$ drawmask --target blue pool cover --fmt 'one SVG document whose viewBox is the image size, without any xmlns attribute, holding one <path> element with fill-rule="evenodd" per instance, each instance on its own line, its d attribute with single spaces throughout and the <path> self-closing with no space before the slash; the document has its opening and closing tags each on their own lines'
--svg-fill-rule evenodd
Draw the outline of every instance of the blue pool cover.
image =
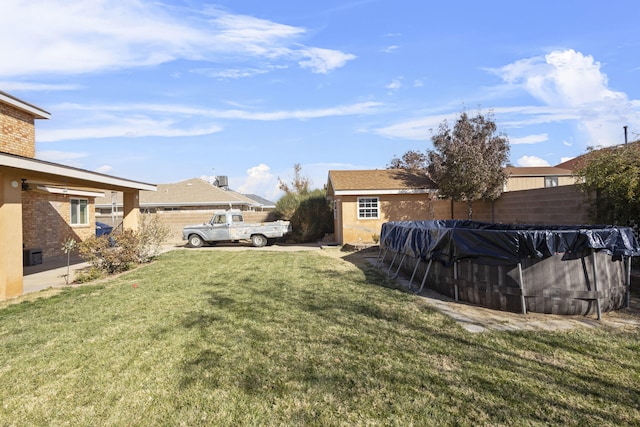
<svg viewBox="0 0 640 427">
<path fill-rule="evenodd" d="M 545 258 L 558 254 L 563 254 L 563 259 L 577 259 L 595 252 L 603 251 L 612 256 L 613 260 L 620 260 L 624 257 L 640 255 L 640 248 L 631 228 L 599 225 L 577 226 L 560 226 L 505 224 L 486 223 L 468 220 L 434 220 L 430 221 L 410 221 L 388 222 L 382 225 L 380 241 L 381 248 L 425 260 L 431 259 L 448 266 L 459 260 L 471 259 L 480 264 L 495 265 L 515 265 L 525 258 Z"/>
</svg>

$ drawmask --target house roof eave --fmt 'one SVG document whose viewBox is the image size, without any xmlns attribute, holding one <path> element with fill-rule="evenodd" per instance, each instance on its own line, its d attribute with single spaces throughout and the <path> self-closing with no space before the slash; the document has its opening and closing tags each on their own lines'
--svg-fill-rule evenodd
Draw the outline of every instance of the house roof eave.
<svg viewBox="0 0 640 427">
<path fill-rule="evenodd" d="M 30 158 L 7 153 L 0 153 L 0 168 L 7 168 L 15 170 L 17 174 L 24 174 L 26 178 L 36 179 L 46 181 L 52 181 L 51 184 L 62 183 L 69 186 L 75 186 L 96 187 L 102 189 L 121 191 L 137 190 L 156 191 L 156 185 L 135 181 L 58 164 Z"/>
<path fill-rule="evenodd" d="M 19 99 L 5 92 L 0 91 L 0 102 L 2 102 L 20 110 L 28 113 L 32 115 L 38 119 L 50 119 L 51 115 L 50 113 L 40 108 Z"/>
<path fill-rule="evenodd" d="M 386 195 L 409 194 L 426 194 L 438 191 L 434 189 L 381 189 L 379 190 L 337 190 L 332 193 L 336 196 L 349 196 L 372 195 Z"/>
</svg>

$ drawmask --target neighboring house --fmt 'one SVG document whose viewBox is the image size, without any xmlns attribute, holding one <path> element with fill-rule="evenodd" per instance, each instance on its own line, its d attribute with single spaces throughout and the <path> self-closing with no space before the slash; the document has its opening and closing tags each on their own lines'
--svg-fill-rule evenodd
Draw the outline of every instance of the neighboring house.
<svg viewBox="0 0 640 427">
<path fill-rule="evenodd" d="M 263 211 L 268 211 L 275 210 L 276 206 L 276 204 L 275 203 L 260 196 L 253 194 L 244 194 L 242 195 L 246 197 L 259 204 L 259 209 Z"/>
<path fill-rule="evenodd" d="M 160 217 L 163 224 L 171 228 L 173 240 L 179 240 L 183 226 L 190 224 L 208 221 L 211 217 L 213 210 L 230 209 L 236 209 L 246 212 L 247 221 L 264 221 L 269 212 L 275 208 L 275 204 L 265 199 L 257 200 L 231 190 L 226 186 L 218 186 L 200 178 L 195 178 L 175 183 L 157 185 L 157 191 L 141 193 L 139 206 L 142 213 L 156 214 Z M 122 193 L 113 193 L 97 197 L 95 201 L 97 220 L 115 226 L 119 225 L 122 215 Z"/>
<path fill-rule="evenodd" d="M 571 170 L 558 167 L 507 167 L 506 170 L 509 176 L 504 189 L 505 192 L 512 191 L 516 191 L 541 188 L 547 188 L 575 184 L 575 179 L 573 178 Z"/>
<path fill-rule="evenodd" d="M 138 229 L 138 205 L 140 190 L 155 191 L 154 185 L 129 180 L 35 159 L 35 119 L 50 119 L 50 114 L 40 108 L 0 91 L 0 301 L 23 295 L 23 264 L 41 263 L 42 259 L 54 258 L 65 255 L 61 248 L 63 242 L 70 238 L 80 241 L 95 234 L 94 198 L 104 192 L 117 191 L 124 193 L 123 223 L 126 228 Z"/>
<path fill-rule="evenodd" d="M 403 169 L 387 169 L 385 170 L 336 170 L 328 172 L 327 198 L 333 202 L 334 222 L 334 240 L 340 244 L 361 244 L 374 243 L 379 235 L 382 223 L 389 221 L 431 219 L 436 216 L 432 199 L 435 195 L 435 183 L 425 175 L 413 173 Z"/>
<path fill-rule="evenodd" d="M 618 148 L 623 147 L 627 144 L 620 144 L 614 146 L 604 147 L 594 151 L 578 156 L 566 161 L 555 166 L 559 168 L 567 169 L 573 172 L 575 170 L 584 166 L 584 162 L 585 162 L 588 154 L 595 153 L 610 152 Z M 635 141 L 629 142 L 628 145 L 633 145 L 637 148 L 640 144 L 640 139 Z"/>
</svg>

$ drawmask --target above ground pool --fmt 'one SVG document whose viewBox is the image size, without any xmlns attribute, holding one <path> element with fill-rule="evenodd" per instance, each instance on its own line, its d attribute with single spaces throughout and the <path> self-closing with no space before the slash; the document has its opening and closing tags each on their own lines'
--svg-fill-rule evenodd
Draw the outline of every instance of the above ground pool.
<svg viewBox="0 0 640 427">
<path fill-rule="evenodd" d="M 607 226 L 549 226 L 497 224 L 460 220 L 386 222 L 381 226 L 379 264 L 388 263 L 389 275 L 398 275 L 402 271 L 410 278 L 408 286 L 419 286 L 418 292 L 427 287 L 457 300 L 494 309 L 524 313 L 529 312 L 571 315 L 597 315 L 599 320 L 602 312 L 625 308 L 629 303 L 631 257 L 640 255 L 640 249 L 631 228 Z"/>
</svg>

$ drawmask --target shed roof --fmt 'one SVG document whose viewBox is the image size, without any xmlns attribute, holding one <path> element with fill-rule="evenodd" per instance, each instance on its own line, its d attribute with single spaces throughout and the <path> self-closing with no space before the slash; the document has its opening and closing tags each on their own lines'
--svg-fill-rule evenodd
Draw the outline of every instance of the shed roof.
<svg viewBox="0 0 640 427">
<path fill-rule="evenodd" d="M 328 186 L 328 192 L 337 195 L 376 194 L 424 193 L 436 190 L 436 185 L 426 174 L 400 169 L 385 169 L 381 170 L 335 170 L 329 171 Z"/>
</svg>

